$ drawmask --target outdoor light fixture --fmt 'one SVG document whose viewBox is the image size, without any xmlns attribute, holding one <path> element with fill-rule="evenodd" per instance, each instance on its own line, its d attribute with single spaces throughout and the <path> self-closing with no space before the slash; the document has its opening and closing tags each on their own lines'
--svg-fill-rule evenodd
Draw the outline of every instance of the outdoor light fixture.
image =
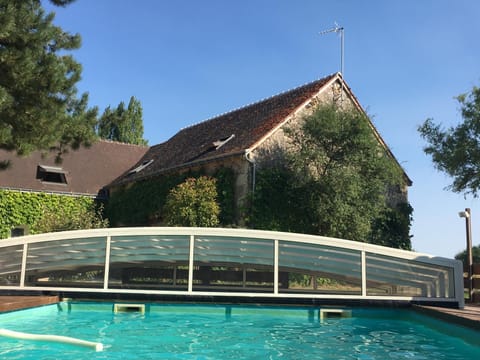
<svg viewBox="0 0 480 360">
<path fill-rule="evenodd" d="M 465 210 L 458 213 L 461 218 L 465 218 L 466 222 L 466 235 L 467 257 L 467 264 L 468 282 L 468 286 L 469 300 L 473 302 L 473 261 L 472 252 L 471 219 L 471 212 L 470 208 L 466 208 Z"/>
</svg>

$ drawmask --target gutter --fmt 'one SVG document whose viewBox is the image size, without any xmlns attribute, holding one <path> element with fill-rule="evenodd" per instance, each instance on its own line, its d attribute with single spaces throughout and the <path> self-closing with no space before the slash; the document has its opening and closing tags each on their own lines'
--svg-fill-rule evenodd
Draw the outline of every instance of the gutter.
<svg viewBox="0 0 480 360">
<path fill-rule="evenodd" d="M 94 194 L 88 193 L 63 192 L 59 191 L 47 190 L 38 190 L 27 188 L 5 187 L 0 187 L 0 190 L 11 191 L 23 193 L 34 193 L 52 195 L 57 195 L 75 197 L 88 197 L 93 199 L 104 200 L 107 198 L 104 196 L 100 196 Z"/>
<path fill-rule="evenodd" d="M 194 166 L 200 166 L 209 163 L 214 162 L 220 159 L 238 156 L 244 154 L 244 151 L 239 151 L 237 152 L 229 153 L 216 156 L 201 160 L 197 160 L 166 168 L 161 169 L 147 174 L 142 175 L 138 175 L 129 179 L 123 175 L 123 179 L 119 181 L 113 181 L 109 184 L 105 186 L 106 189 L 110 189 L 119 186 L 139 181 L 147 180 L 159 176 L 181 170 L 182 169 Z"/>
</svg>

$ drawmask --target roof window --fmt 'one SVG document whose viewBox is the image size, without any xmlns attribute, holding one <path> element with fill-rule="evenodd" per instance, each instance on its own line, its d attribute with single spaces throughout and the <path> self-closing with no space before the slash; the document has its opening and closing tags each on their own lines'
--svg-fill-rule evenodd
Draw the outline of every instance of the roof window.
<svg viewBox="0 0 480 360">
<path fill-rule="evenodd" d="M 215 150 L 217 150 L 221 148 L 224 145 L 235 137 L 235 136 L 233 133 L 232 135 L 226 138 L 221 139 L 213 142 L 213 146 L 215 147 Z"/>
<path fill-rule="evenodd" d="M 142 164 L 131 170 L 130 170 L 128 174 L 133 174 L 137 173 L 141 171 L 150 165 L 155 160 L 151 159 L 149 160 L 145 160 L 147 161 L 142 162 Z"/>
<path fill-rule="evenodd" d="M 49 166 L 43 165 L 38 165 L 36 178 L 44 182 L 56 184 L 67 184 L 67 180 L 66 176 L 67 172 L 60 167 Z"/>
</svg>

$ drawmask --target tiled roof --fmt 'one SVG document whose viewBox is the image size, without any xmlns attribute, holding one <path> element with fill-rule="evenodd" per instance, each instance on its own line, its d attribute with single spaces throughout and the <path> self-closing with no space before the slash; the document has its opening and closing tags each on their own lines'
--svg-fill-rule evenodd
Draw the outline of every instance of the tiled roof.
<svg viewBox="0 0 480 360">
<path fill-rule="evenodd" d="M 243 153 L 246 149 L 250 148 L 264 137 L 309 99 L 316 94 L 328 83 L 338 75 L 334 74 L 324 78 L 227 113 L 221 115 L 195 125 L 183 129 L 167 141 L 158 145 L 151 147 L 142 159 L 136 164 L 134 168 L 153 159 L 152 163 L 140 171 L 129 174 L 119 179 L 119 183 L 131 181 L 161 173 L 167 170 L 198 162 L 207 161 L 215 158 Z M 224 140 L 229 140 L 222 144 Z"/>
<path fill-rule="evenodd" d="M 34 152 L 26 157 L 19 157 L 14 153 L 0 150 L 0 160 L 10 160 L 11 166 L 6 170 L 0 170 L 0 188 L 21 190 L 96 196 L 102 188 L 123 174 L 147 152 L 148 147 L 101 140 L 96 142 L 90 147 L 82 147 L 77 150 L 71 150 L 63 156 L 62 164 L 55 164 L 55 154 L 49 154 L 45 156 L 40 152 Z M 67 180 L 66 184 L 61 184 L 43 181 L 38 178 L 39 166 L 48 171 L 61 168 Z"/>
</svg>

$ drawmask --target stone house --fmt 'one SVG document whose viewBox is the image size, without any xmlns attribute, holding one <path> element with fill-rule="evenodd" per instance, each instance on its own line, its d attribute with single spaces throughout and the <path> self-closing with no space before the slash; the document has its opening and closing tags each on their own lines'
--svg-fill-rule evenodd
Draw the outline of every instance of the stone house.
<svg viewBox="0 0 480 360">
<path fill-rule="evenodd" d="M 12 165 L 9 169 L 0 172 L 0 190 L 47 193 L 68 196 L 86 196 L 100 200 L 114 198 L 117 192 L 127 189 L 135 184 L 140 185 L 146 180 L 161 181 L 162 177 L 180 173 L 197 172 L 212 174 L 219 169 L 226 168 L 233 170 L 234 178 L 234 205 L 237 221 L 240 217 L 239 210 L 243 202 L 255 189 L 255 175 L 259 165 L 266 157 L 272 156 L 273 149 L 285 147 L 289 140 L 284 132 L 284 128 L 295 126 L 303 116 L 312 112 L 321 103 L 336 103 L 343 107 L 352 107 L 361 112 L 365 112 L 339 72 L 336 73 L 304 85 L 185 128 L 163 143 L 148 147 L 99 140 L 90 147 L 68 152 L 63 158 L 62 164 L 55 164 L 55 155 L 36 152 L 27 157 L 19 157 L 13 153 L 0 150 L 0 160 L 9 160 Z M 370 127 L 378 140 L 397 165 L 401 167 L 371 122 Z M 401 192 L 406 200 L 407 188 L 412 183 L 404 172 L 404 186 Z M 149 221 L 137 225 L 154 224 L 162 224 L 157 221 Z"/>
<path fill-rule="evenodd" d="M 303 116 L 312 112 L 321 103 L 337 103 L 346 108 L 351 107 L 361 112 L 365 112 L 339 72 L 337 73 L 235 110 L 183 129 L 166 142 L 150 147 L 144 155 L 128 172 L 107 186 L 112 196 L 120 189 L 125 189 L 135 183 L 171 174 L 192 171 L 199 171 L 209 174 L 220 168 L 224 167 L 232 169 L 235 175 L 234 201 L 236 210 L 240 208 L 244 199 L 254 190 L 257 165 L 264 157 L 272 154 L 272 149 L 285 147 L 288 141 L 284 131 L 285 127 L 295 126 Z M 380 143 L 395 162 L 401 167 L 372 123 L 369 123 L 371 128 Z M 404 186 L 402 193 L 406 200 L 407 188 L 412 183 L 404 172 Z"/>
</svg>

